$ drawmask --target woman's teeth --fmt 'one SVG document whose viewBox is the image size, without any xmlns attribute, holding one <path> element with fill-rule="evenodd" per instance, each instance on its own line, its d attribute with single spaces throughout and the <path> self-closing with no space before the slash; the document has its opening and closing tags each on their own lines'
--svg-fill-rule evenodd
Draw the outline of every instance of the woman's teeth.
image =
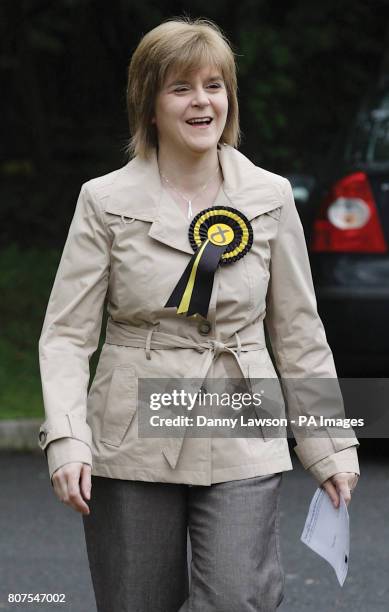
<svg viewBox="0 0 389 612">
<path fill-rule="evenodd" d="M 188 120 L 187 123 L 191 125 L 208 125 L 211 123 L 212 119 L 210 118 L 206 118 L 204 119 L 196 119 Z"/>
</svg>

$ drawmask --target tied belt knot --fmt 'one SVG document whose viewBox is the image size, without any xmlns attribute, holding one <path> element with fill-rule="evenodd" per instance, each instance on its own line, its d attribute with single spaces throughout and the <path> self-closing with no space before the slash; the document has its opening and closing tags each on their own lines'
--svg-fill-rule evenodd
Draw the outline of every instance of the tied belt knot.
<svg viewBox="0 0 389 612">
<path fill-rule="evenodd" d="M 109 319 L 107 324 L 106 339 L 106 344 L 111 344 L 145 349 L 146 359 L 151 359 L 152 349 L 162 350 L 160 349 L 188 348 L 205 354 L 198 373 L 194 373 L 192 377 L 199 380 L 198 389 L 199 391 L 213 362 L 223 353 L 230 353 L 235 359 L 244 378 L 246 378 L 245 371 L 240 359 L 243 343 L 244 351 L 260 350 L 266 347 L 263 325 L 242 329 L 239 333 L 235 332 L 232 337 L 228 338 L 223 341 L 218 339 L 211 339 L 196 341 L 190 338 L 159 331 L 156 326 L 149 328 L 143 328 L 113 321 Z M 171 468 L 175 470 L 181 451 L 186 431 L 186 427 L 184 432 L 177 433 L 176 437 L 164 439 L 162 451 Z"/>
<path fill-rule="evenodd" d="M 239 336 L 237 332 L 235 332 L 236 347 L 231 347 L 226 343 L 216 339 L 211 339 L 205 342 L 209 345 L 208 352 L 208 357 L 205 361 L 202 369 L 201 376 L 205 377 L 213 361 L 217 359 L 223 352 L 232 354 L 235 359 L 240 370 L 245 378 L 245 372 L 242 364 L 239 358 L 241 353 L 242 347 L 241 341 Z"/>
<path fill-rule="evenodd" d="M 237 343 L 237 347 L 236 351 L 229 347 L 225 343 L 218 340 L 211 340 L 209 341 L 212 347 L 212 349 L 216 358 L 223 352 L 229 352 L 235 355 L 239 356 L 241 352 L 241 342 L 238 333 L 235 333 Z"/>
</svg>

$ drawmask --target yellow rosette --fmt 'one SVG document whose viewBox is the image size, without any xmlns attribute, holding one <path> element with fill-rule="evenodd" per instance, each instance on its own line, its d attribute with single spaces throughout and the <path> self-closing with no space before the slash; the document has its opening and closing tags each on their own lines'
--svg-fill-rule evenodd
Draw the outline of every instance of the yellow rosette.
<svg viewBox="0 0 389 612">
<path fill-rule="evenodd" d="M 200 315 L 206 319 L 213 286 L 215 271 L 219 265 L 231 264 L 244 256 L 251 249 L 253 238 L 253 231 L 250 222 L 241 212 L 231 207 L 214 206 L 204 210 L 197 214 L 192 221 L 189 228 L 189 238 L 194 254 L 164 307 L 177 307 L 177 314 L 182 314 L 187 316 Z"/>
</svg>

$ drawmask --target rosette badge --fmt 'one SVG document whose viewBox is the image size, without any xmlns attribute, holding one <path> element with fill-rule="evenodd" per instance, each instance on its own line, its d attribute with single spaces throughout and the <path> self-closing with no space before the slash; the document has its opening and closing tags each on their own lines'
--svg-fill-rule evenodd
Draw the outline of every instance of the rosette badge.
<svg viewBox="0 0 389 612">
<path fill-rule="evenodd" d="M 246 217 L 239 211 L 230 207 L 215 206 L 204 210 L 197 214 L 192 221 L 189 228 L 189 238 L 194 254 L 164 307 L 177 307 L 177 314 L 183 314 L 189 316 L 198 314 L 206 318 L 212 291 L 215 273 L 218 266 L 231 264 L 244 256 L 251 249 L 253 238 L 252 226 Z"/>
</svg>

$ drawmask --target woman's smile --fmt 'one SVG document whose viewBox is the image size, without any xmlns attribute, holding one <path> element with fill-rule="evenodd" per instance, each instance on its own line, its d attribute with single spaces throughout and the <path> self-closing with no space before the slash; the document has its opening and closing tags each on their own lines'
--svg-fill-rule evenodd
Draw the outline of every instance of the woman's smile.
<svg viewBox="0 0 389 612">
<path fill-rule="evenodd" d="M 194 118 L 186 121 L 190 126 L 199 129 L 207 129 L 211 124 L 213 120 L 211 117 L 205 117 L 203 118 Z"/>
</svg>

